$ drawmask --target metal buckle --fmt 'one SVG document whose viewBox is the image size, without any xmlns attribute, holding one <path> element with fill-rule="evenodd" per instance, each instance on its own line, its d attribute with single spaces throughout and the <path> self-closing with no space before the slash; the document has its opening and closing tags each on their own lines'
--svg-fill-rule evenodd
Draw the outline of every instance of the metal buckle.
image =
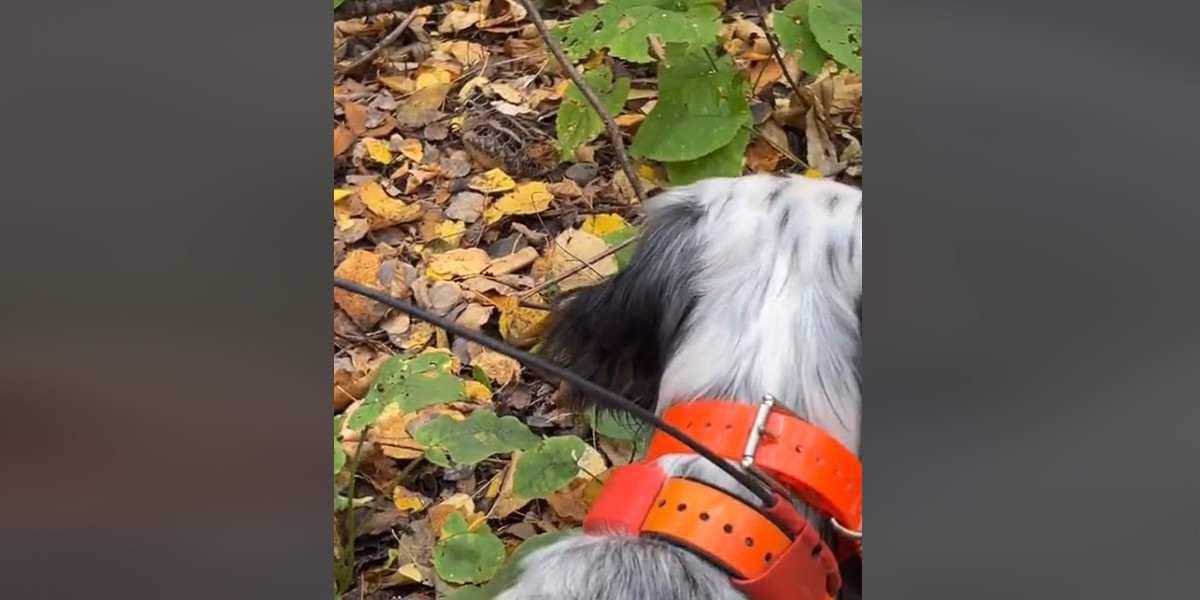
<svg viewBox="0 0 1200 600">
<path fill-rule="evenodd" d="M 765 393 L 758 408 L 752 428 L 743 451 L 741 466 L 745 469 L 750 469 L 754 464 L 754 459 L 762 439 L 768 417 L 777 400 L 773 395 Z"/>
<path fill-rule="evenodd" d="M 862 530 L 853 530 L 839 523 L 836 518 L 830 516 L 830 523 L 834 530 L 840 535 L 847 538 L 861 542 L 863 538 L 863 534 Z"/>
</svg>

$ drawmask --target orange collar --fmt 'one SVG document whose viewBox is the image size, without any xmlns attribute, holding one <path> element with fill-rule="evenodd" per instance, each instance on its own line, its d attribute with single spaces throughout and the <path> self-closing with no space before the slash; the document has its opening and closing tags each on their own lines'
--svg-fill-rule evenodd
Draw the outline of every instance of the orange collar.
<svg viewBox="0 0 1200 600">
<path fill-rule="evenodd" d="M 758 405 L 712 400 L 701 400 L 673 406 L 664 413 L 664 419 L 717 454 L 727 459 L 760 469 L 824 514 L 835 520 L 835 526 L 862 534 L 862 465 L 858 458 L 837 440 L 809 422 L 773 406 L 773 400 Z M 644 460 L 650 461 L 667 454 L 693 454 L 689 448 L 660 432 L 655 432 Z"/>
<path fill-rule="evenodd" d="M 731 584 L 751 600 L 826 600 L 837 593 L 841 580 L 836 560 L 817 532 L 788 501 L 777 495 L 773 506 L 761 512 L 719 489 L 689 479 L 669 478 L 655 463 L 641 462 L 621 467 L 613 472 L 584 522 L 584 531 L 594 534 L 617 533 L 658 538 L 683 547 L 707 559 L 731 574 Z"/>
</svg>

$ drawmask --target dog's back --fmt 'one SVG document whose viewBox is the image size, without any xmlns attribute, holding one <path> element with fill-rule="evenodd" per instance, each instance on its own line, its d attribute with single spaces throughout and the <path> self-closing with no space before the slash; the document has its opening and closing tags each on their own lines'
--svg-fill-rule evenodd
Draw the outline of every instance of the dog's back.
<svg viewBox="0 0 1200 600">
<path fill-rule="evenodd" d="M 569 296 L 558 310 L 543 351 L 578 373 L 658 409 L 703 396 L 754 403 L 769 392 L 784 406 L 829 432 L 854 451 L 858 449 L 861 400 L 861 191 L 841 184 L 798 177 L 753 176 L 708 180 L 665 193 L 648 202 L 646 226 L 631 265 L 613 279 Z M 521 578 L 497 600 L 745 600 L 721 570 L 687 550 L 657 540 L 617 535 L 600 536 L 577 534 L 535 552 L 523 562 Z M 657 461 L 667 474 L 701 480 L 735 494 L 756 506 L 757 500 L 725 474 L 699 457 L 672 455 Z"/>
</svg>

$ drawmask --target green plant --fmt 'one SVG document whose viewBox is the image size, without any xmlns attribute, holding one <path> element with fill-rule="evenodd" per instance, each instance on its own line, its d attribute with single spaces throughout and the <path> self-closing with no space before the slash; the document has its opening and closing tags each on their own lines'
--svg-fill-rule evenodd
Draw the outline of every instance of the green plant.
<svg viewBox="0 0 1200 600">
<path fill-rule="evenodd" d="M 658 61 L 658 101 L 636 133 L 630 151 L 634 157 L 663 163 L 672 184 L 681 185 L 708 177 L 741 175 L 752 129 L 749 101 L 752 86 L 734 67 L 729 56 L 721 55 L 718 39 L 721 22 L 721 4 L 714 0 L 614 0 L 562 24 L 555 32 L 570 59 L 578 61 L 603 50 L 615 58 L 637 64 Z M 829 58 L 861 74 L 862 64 L 861 0 L 796 0 L 774 13 L 773 20 L 782 51 L 796 55 L 802 68 L 810 74 L 819 73 Z M 577 147 L 594 139 L 603 129 L 599 118 L 572 85 L 559 116 L 559 139 L 564 159 L 570 159 Z M 614 82 L 608 67 L 598 67 L 584 76 L 610 112 L 617 113 L 629 92 L 621 78 Z M 653 35 L 666 54 L 657 58 L 651 54 Z"/>
</svg>

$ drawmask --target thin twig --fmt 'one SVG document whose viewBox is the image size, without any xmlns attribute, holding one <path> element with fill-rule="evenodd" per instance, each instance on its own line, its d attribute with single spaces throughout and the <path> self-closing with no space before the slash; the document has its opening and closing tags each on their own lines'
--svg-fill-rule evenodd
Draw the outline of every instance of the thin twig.
<svg viewBox="0 0 1200 600">
<path fill-rule="evenodd" d="M 558 42 L 552 37 L 544 20 L 531 0 L 520 0 L 530 18 L 560 65 L 602 120 L 622 168 L 640 202 L 645 204 L 647 197 L 641 181 L 629 160 L 620 130 L 603 104 L 587 84 L 566 56 Z"/>
<path fill-rule="evenodd" d="M 635 242 L 641 236 L 635 235 L 599 254 L 580 265 L 569 270 L 563 274 L 546 281 L 518 297 L 518 300 L 523 300 L 581 271 L 586 268 L 591 268 L 591 265 L 617 252 Z"/>
<path fill-rule="evenodd" d="M 428 0 L 348 0 L 334 10 L 334 21 L 339 21 L 385 13 L 410 11 L 427 4 L 434 4 Z"/>
<path fill-rule="evenodd" d="M 767 10 L 763 0 L 755 0 L 759 11 L 759 15 L 764 32 L 774 57 L 779 64 L 785 78 L 791 86 L 794 93 L 799 94 L 800 88 L 789 72 L 786 64 L 779 49 L 775 35 L 772 29 L 767 25 Z"/>
<path fill-rule="evenodd" d="M 416 12 L 412 11 L 407 14 L 398 26 L 379 41 L 377 45 L 347 66 L 338 68 L 338 72 L 345 73 L 352 72 L 373 60 L 384 49 L 396 41 L 410 25 L 416 17 Z"/>
</svg>

